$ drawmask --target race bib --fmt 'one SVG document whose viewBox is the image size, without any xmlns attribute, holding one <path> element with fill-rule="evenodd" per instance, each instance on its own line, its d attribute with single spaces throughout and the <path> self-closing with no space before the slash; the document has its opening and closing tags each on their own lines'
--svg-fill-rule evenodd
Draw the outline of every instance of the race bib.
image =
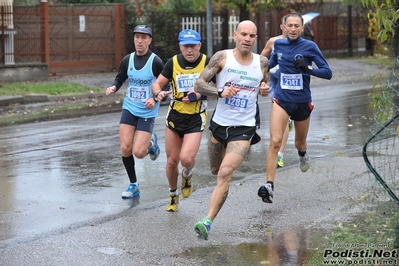
<svg viewBox="0 0 399 266">
<path fill-rule="evenodd" d="M 197 73 L 193 74 L 184 74 L 178 75 L 176 76 L 177 84 L 177 91 L 180 92 L 186 92 L 194 90 L 194 85 L 200 74 L 201 73 Z"/>
<path fill-rule="evenodd" d="M 127 94 L 129 98 L 133 101 L 138 102 L 145 102 L 149 97 L 149 87 L 136 87 L 130 86 L 129 88 L 128 86 Z"/>
<path fill-rule="evenodd" d="M 231 110 L 232 109 L 240 109 L 245 110 L 248 106 L 248 98 L 237 97 L 237 94 L 235 97 L 231 98 L 225 98 L 225 104 L 229 106 Z"/>
<path fill-rule="evenodd" d="M 303 83 L 302 74 L 287 74 L 281 73 L 280 78 L 280 83 L 281 89 L 296 90 L 302 90 L 303 88 Z"/>
</svg>

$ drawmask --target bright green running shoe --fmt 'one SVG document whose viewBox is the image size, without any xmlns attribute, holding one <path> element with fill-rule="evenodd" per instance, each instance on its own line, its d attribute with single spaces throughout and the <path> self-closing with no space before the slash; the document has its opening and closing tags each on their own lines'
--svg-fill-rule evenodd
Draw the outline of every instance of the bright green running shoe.
<svg viewBox="0 0 399 266">
<path fill-rule="evenodd" d="M 294 124 L 293 126 L 293 122 L 290 118 L 289 120 L 289 124 L 288 122 L 289 130 L 289 132 L 291 132 L 293 128 Z"/>
<path fill-rule="evenodd" d="M 207 217 L 206 217 L 201 221 L 197 222 L 194 227 L 194 230 L 197 234 L 199 238 L 204 238 L 206 241 L 208 238 L 208 234 L 210 230 L 210 227 L 212 223 L 212 220 Z"/>
<path fill-rule="evenodd" d="M 283 167 L 284 165 L 284 159 L 282 154 L 278 154 L 277 162 L 277 166 L 279 167 Z"/>
</svg>

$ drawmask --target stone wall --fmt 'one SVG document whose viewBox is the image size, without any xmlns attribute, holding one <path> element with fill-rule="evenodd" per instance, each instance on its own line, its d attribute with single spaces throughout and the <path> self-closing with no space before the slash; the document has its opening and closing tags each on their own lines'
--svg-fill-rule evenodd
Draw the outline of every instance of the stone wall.
<svg viewBox="0 0 399 266">
<path fill-rule="evenodd" d="M 5 65 L 0 65 L 0 78 L 1 82 L 12 82 L 33 81 L 41 81 L 47 79 L 48 75 L 47 64 L 41 63 L 33 63 L 29 64 Z"/>
</svg>

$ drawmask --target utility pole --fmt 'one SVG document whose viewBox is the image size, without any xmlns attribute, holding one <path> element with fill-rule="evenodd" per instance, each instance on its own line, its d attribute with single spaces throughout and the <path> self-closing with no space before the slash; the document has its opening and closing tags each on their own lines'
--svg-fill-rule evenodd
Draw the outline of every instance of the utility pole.
<svg viewBox="0 0 399 266">
<path fill-rule="evenodd" d="M 207 56 L 211 57 L 213 54 L 213 36 L 212 13 L 212 0 L 207 0 L 207 12 L 206 16 L 207 32 Z"/>
<path fill-rule="evenodd" d="M 348 31 L 348 55 L 349 57 L 353 57 L 353 48 L 352 39 L 353 35 L 352 24 L 352 5 L 348 5 L 347 7 L 348 17 L 348 25 L 347 23 Z"/>
</svg>

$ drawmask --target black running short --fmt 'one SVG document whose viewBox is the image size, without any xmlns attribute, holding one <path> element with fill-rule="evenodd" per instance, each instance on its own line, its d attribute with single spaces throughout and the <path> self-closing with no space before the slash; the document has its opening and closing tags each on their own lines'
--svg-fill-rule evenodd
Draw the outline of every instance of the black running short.
<svg viewBox="0 0 399 266">
<path fill-rule="evenodd" d="M 277 103 L 280 107 L 284 109 L 289 116 L 290 116 L 291 120 L 298 121 L 303 121 L 307 119 L 311 114 L 314 108 L 314 106 L 312 102 L 306 103 L 297 103 L 287 102 L 279 99 L 275 99 L 275 103 Z"/>
<path fill-rule="evenodd" d="M 260 136 L 256 132 L 256 126 L 251 127 L 245 126 L 222 126 L 218 124 L 211 120 L 209 128 L 212 133 L 214 138 L 220 143 L 226 147 L 228 143 L 232 141 L 245 140 L 251 141 L 251 145 L 256 143 L 260 141 Z"/>
<path fill-rule="evenodd" d="M 203 112 L 199 114 L 182 114 L 170 108 L 169 108 L 168 112 L 166 116 L 166 126 L 170 129 L 178 134 L 182 139 L 185 134 L 199 132 L 203 132 L 204 129 L 207 122 L 207 113 Z"/>
</svg>

